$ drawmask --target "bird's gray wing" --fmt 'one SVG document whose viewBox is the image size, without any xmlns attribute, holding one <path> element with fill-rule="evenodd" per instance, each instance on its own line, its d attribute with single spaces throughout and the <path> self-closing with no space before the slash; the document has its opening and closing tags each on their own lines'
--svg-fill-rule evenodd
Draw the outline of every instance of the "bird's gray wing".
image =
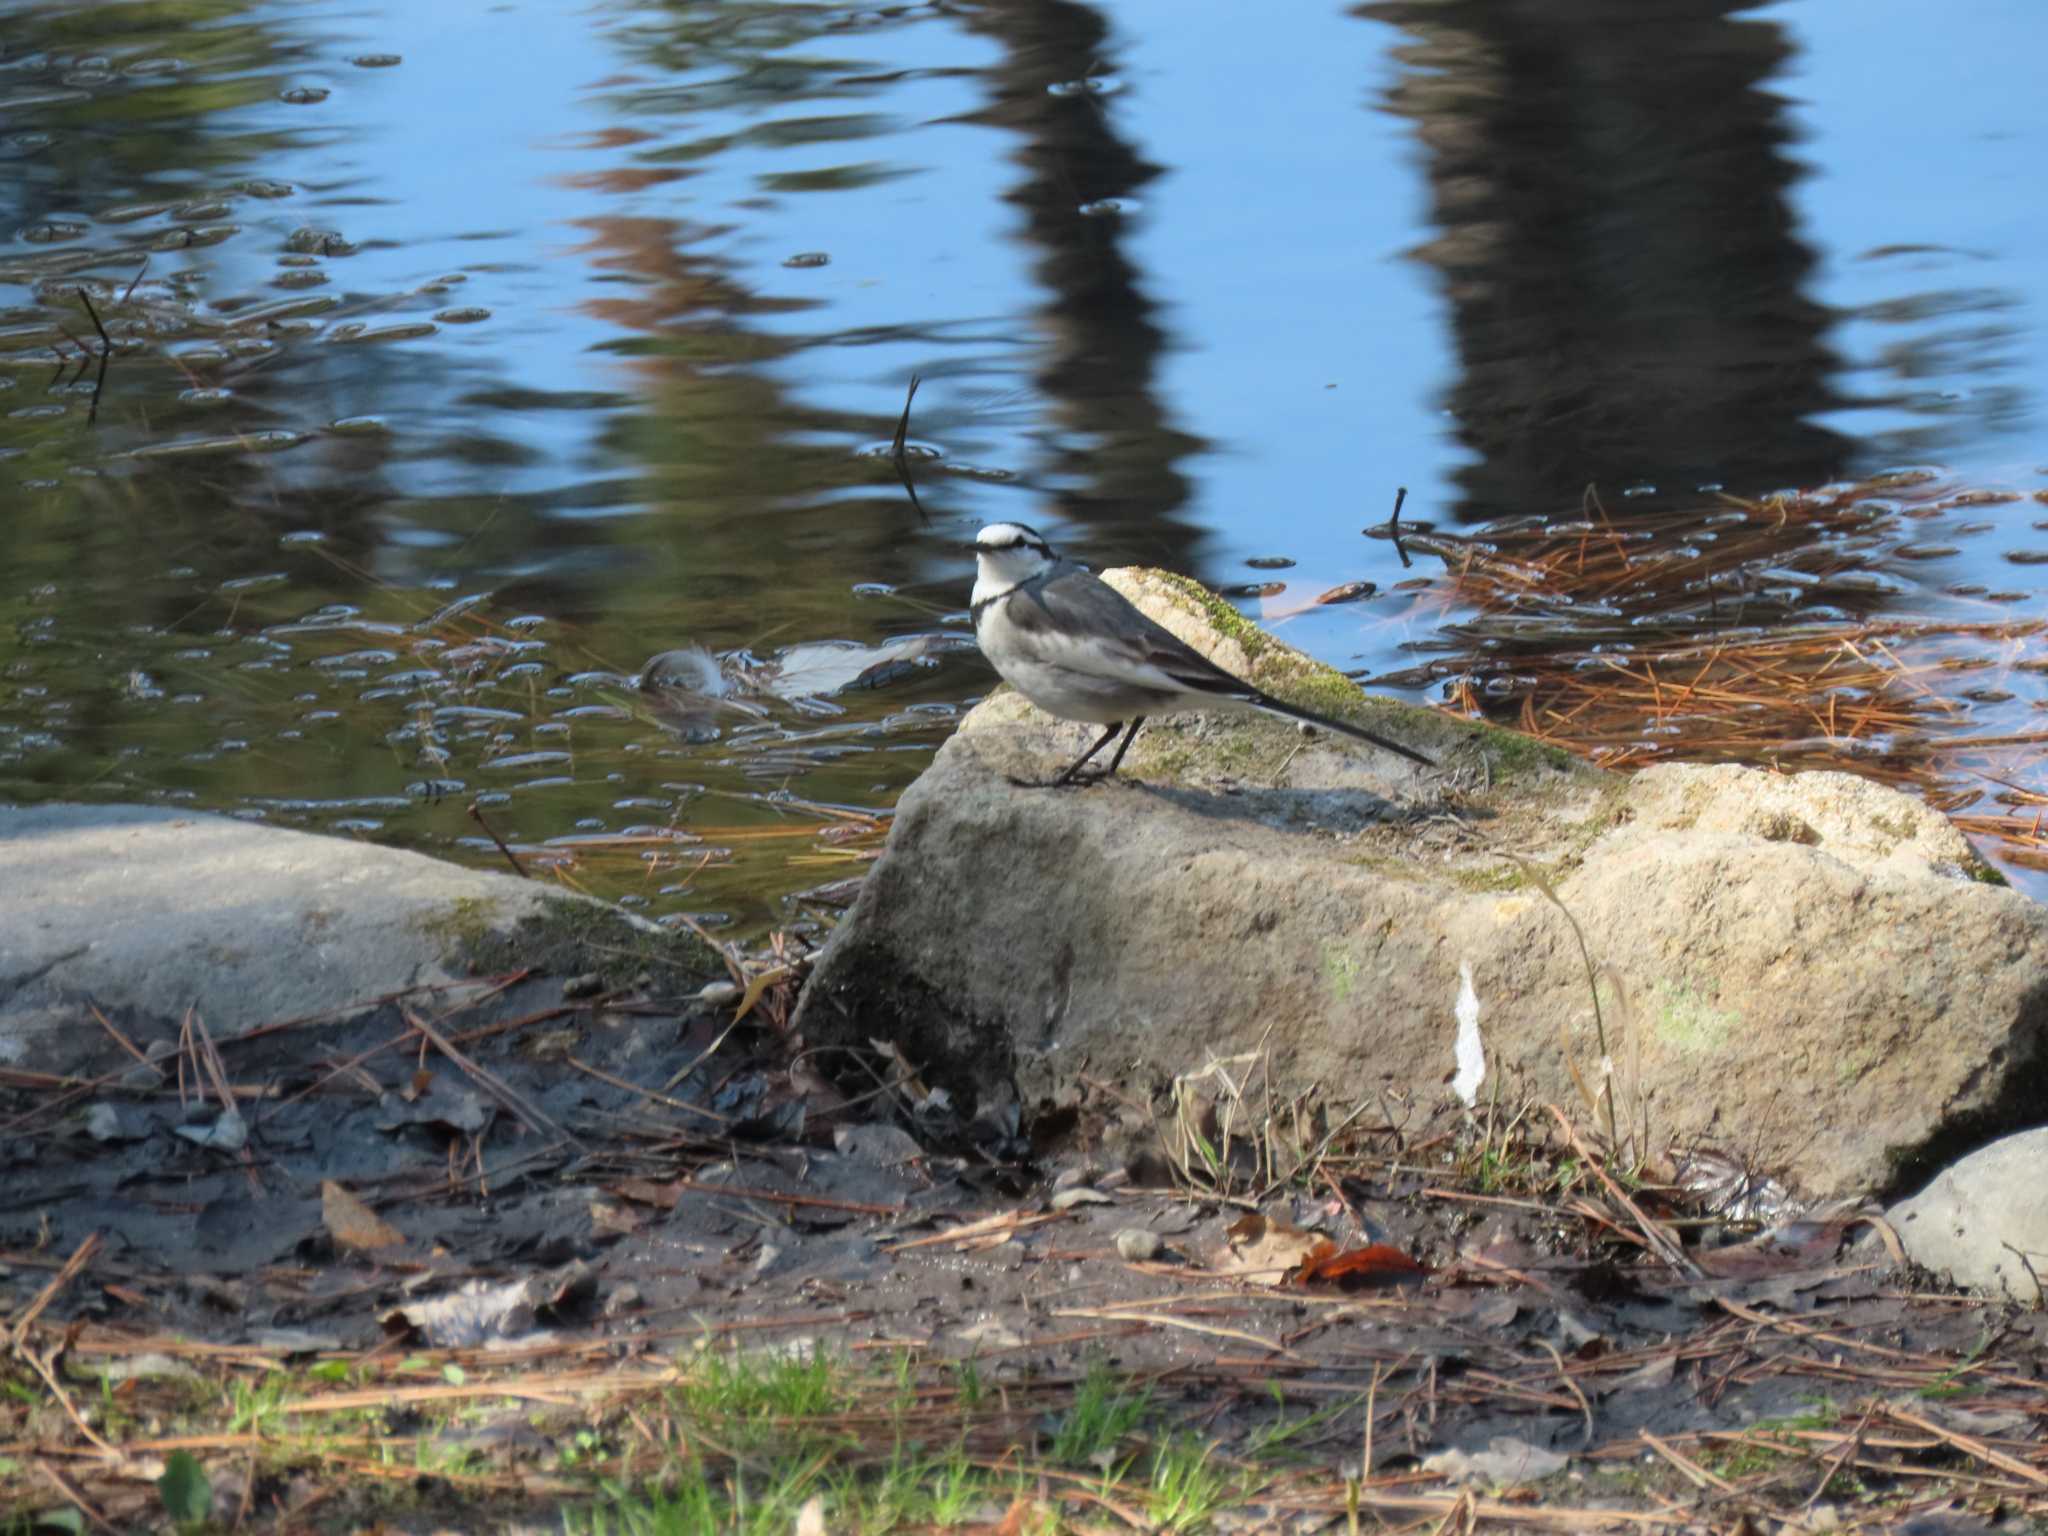
<svg viewBox="0 0 2048 1536">
<path fill-rule="evenodd" d="M 1101 679 L 1124 688 L 1146 688 L 1165 699 L 1190 693 L 1240 701 L 1299 721 L 1306 721 L 1370 743 L 1427 767 L 1436 766 L 1427 756 L 1373 732 L 1278 700 L 1215 665 L 1148 617 L 1108 585 L 1078 567 L 1064 567 L 1018 589 L 1004 609 L 1013 635 L 1037 662 Z"/>
<path fill-rule="evenodd" d="M 1220 668 L 1143 613 L 1109 585 L 1079 567 L 1069 567 L 1023 587 L 1008 606 L 1007 617 L 1043 661 L 1079 673 L 1117 679 L 1170 692 L 1201 692 L 1221 696 L 1254 697 L 1258 691 Z"/>
</svg>

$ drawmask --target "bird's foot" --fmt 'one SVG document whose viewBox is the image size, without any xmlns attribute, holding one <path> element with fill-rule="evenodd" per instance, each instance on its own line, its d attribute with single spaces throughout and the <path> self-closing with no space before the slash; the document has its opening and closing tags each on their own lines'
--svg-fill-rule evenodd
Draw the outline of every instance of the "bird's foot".
<svg viewBox="0 0 2048 1536">
<path fill-rule="evenodd" d="M 1032 780 L 1009 776 L 1007 781 L 1015 787 L 1041 789 L 1082 789 L 1106 782 L 1112 776 L 1104 771 L 1098 770 L 1090 773 L 1071 775 L 1061 775 L 1049 780 Z"/>
<path fill-rule="evenodd" d="M 1070 788 L 1083 788 L 1108 783 L 1116 776 L 1113 769 L 1100 768 L 1090 771 L 1072 771 L 1052 781 L 1053 787 Z"/>
</svg>

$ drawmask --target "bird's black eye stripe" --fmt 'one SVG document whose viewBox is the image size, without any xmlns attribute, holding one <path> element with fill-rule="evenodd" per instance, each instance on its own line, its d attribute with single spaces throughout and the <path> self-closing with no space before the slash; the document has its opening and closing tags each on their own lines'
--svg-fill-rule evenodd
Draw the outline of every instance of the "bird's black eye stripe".
<svg viewBox="0 0 2048 1536">
<path fill-rule="evenodd" d="M 1049 552 L 1049 548 L 1043 540 L 1020 533 L 1000 542 L 987 542 L 979 541 L 973 546 L 978 550 L 994 552 L 1002 552 L 1024 548 L 1031 548 L 1043 553 Z"/>
</svg>

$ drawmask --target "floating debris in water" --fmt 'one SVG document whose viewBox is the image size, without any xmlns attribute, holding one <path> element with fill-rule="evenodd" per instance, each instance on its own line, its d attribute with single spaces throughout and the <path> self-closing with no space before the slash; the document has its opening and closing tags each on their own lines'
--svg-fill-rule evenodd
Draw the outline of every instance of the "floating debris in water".
<svg viewBox="0 0 2048 1536">
<path fill-rule="evenodd" d="M 1374 582 L 1367 580 L 1354 580 L 1329 589 L 1314 599 L 1317 605 L 1332 605 L 1358 601 L 1374 596 L 1378 590 Z"/>
</svg>

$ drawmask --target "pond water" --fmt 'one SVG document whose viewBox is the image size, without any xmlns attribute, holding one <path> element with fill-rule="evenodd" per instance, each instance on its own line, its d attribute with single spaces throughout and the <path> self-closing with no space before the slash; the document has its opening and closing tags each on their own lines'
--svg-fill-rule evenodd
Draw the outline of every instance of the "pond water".
<svg viewBox="0 0 2048 1536">
<path fill-rule="evenodd" d="M 0 3 L 0 799 L 162 799 L 499 863 L 490 833 L 586 889 L 749 931 L 792 918 L 792 896 L 859 874 L 884 812 L 991 678 L 966 640 L 967 540 L 985 520 L 1028 520 L 1091 564 L 1152 563 L 1197 573 L 1312 653 L 1414 698 L 1516 710 L 1524 665 L 1715 634 L 1730 618 L 1781 637 L 1847 624 L 1947 625 L 1897 676 L 1971 673 L 1917 729 L 1960 745 L 1920 787 L 2025 813 L 2038 801 L 2042 675 L 2028 625 L 2043 616 L 2048 384 L 2048 117 L 2037 104 L 2048 11 L 2028 0 L 1822 0 L 1761 6 L 1690 0 L 1201 7 L 1018 0 L 862 7 L 760 3 Z M 1607 598 L 1474 589 L 1470 558 L 1598 523 L 1684 562 L 1723 535 L 1718 490 L 1752 500 L 1742 567 Z M 1754 511 L 1758 497 L 1906 467 L 1932 473 L 1856 493 L 1848 519 Z M 671 711 L 631 684 L 651 657 L 722 692 Z M 1858 765 L 1897 746 L 1829 728 L 1793 757 Z M 889 452 L 914 377 L 906 453 L 922 516 Z M 1398 486 L 1417 548 L 1384 536 Z M 1692 755 L 1768 755 L 1700 739 Z"/>
</svg>

